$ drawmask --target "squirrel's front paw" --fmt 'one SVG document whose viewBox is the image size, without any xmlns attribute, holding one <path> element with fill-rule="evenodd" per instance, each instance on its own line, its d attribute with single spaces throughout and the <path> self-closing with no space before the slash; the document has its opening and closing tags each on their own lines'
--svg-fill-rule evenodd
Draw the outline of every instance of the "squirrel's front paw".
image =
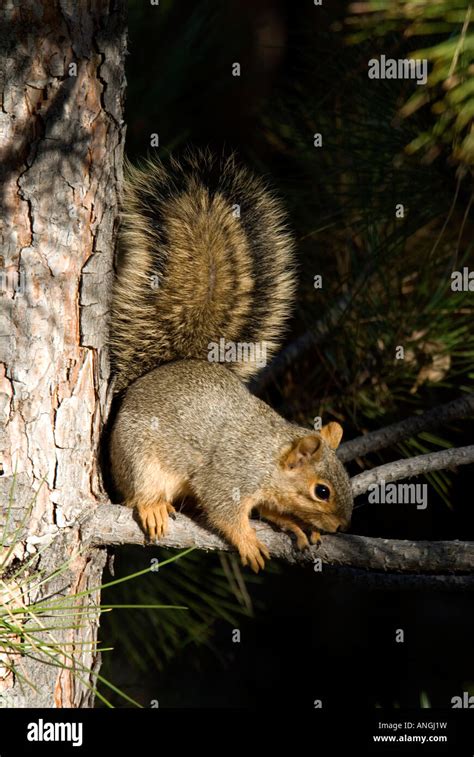
<svg viewBox="0 0 474 757">
<path fill-rule="evenodd" d="M 315 545 L 319 547 L 321 544 L 321 535 L 319 531 L 315 530 L 313 530 L 310 535 L 310 541 L 312 545 Z"/>
<path fill-rule="evenodd" d="M 150 540 L 155 540 L 166 535 L 168 528 L 168 516 L 175 513 L 175 508 L 170 503 L 163 501 L 156 501 L 158 502 L 142 504 L 139 503 L 135 505 L 135 511 L 139 522 L 143 530 Z"/>
<path fill-rule="evenodd" d="M 304 532 L 300 530 L 299 529 L 297 533 L 295 530 L 296 538 L 296 543 L 297 547 L 300 551 L 304 551 L 304 550 L 309 548 L 310 544 L 308 540 L 308 538 Z"/>
<path fill-rule="evenodd" d="M 238 547 L 243 566 L 249 565 L 254 572 L 257 573 L 266 566 L 263 558 L 270 559 L 270 554 L 266 546 L 255 537 L 255 539 L 247 540 Z"/>
</svg>

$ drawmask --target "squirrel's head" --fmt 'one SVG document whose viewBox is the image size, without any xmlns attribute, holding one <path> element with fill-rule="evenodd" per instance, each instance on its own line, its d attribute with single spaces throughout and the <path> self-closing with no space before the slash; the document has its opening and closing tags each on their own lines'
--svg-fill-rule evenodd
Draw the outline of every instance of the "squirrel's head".
<svg viewBox="0 0 474 757">
<path fill-rule="evenodd" d="M 331 422 L 322 428 L 320 432 L 298 437 L 284 450 L 280 460 L 280 484 L 283 496 L 287 496 L 292 506 L 292 512 L 304 523 L 318 530 L 333 532 L 347 529 L 350 523 L 353 505 L 353 498 L 349 478 L 343 465 L 336 456 L 335 451 L 339 445 L 343 432 L 342 427 L 337 422 Z"/>
</svg>

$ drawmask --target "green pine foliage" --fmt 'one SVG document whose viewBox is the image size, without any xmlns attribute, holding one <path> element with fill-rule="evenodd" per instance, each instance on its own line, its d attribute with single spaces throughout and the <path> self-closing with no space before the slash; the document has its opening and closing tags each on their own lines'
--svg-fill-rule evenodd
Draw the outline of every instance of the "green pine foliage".
<svg viewBox="0 0 474 757">
<path fill-rule="evenodd" d="M 453 292 L 451 273 L 473 263 L 472 208 L 472 177 L 468 166 L 458 167 L 449 149 L 437 161 L 427 160 L 421 153 L 405 150 L 423 131 L 435 129 L 437 116 L 431 111 L 413 113 L 409 119 L 402 116 L 403 105 L 422 88 L 403 80 L 370 80 L 367 73 L 368 60 L 383 53 L 401 57 L 409 55 L 402 31 L 393 31 L 389 47 L 385 36 L 368 39 L 368 31 L 348 46 L 345 25 L 328 12 L 326 23 L 299 29 L 292 67 L 278 92 L 262 110 L 261 128 L 266 144 L 266 159 L 278 166 L 279 190 L 289 205 L 297 236 L 301 270 L 295 333 L 313 333 L 314 346 L 288 367 L 285 381 L 280 380 L 284 412 L 306 422 L 326 413 L 341 420 L 353 435 L 449 400 L 471 387 L 474 373 L 474 347 L 472 291 Z M 404 451 L 414 455 L 463 438 L 445 429 L 441 439 L 411 440 Z M 431 478 L 440 493 L 448 478 L 442 472 Z M 322 288 L 314 288 L 314 276 L 322 275 Z M 317 133 L 321 135 L 322 147 L 314 146 Z"/>
<path fill-rule="evenodd" d="M 422 130 L 407 146 L 408 153 L 420 152 L 425 159 L 432 160 L 447 151 L 454 162 L 467 166 L 474 166 L 474 28 L 473 7 L 472 0 L 370 0 L 354 3 L 349 7 L 352 13 L 347 20 L 349 28 L 354 30 L 349 36 L 350 42 L 357 43 L 375 35 L 381 45 L 398 36 L 410 41 L 410 56 L 414 59 L 428 59 L 431 68 L 427 85 L 408 97 L 400 111 L 402 116 L 406 117 L 424 108 L 430 109 L 433 116 L 432 122 L 426 130 Z"/>
<path fill-rule="evenodd" d="M 213 650 L 212 638 L 215 624 L 219 621 L 225 622 L 231 627 L 236 627 L 239 617 L 251 614 L 252 610 L 239 563 L 235 556 L 206 555 L 200 552 L 192 552 L 173 564 L 172 569 L 161 569 L 161 563 L 176 553 L 165 549 L 148 550 L 128 548 L 120 551 L 119 559 L 129 571 L 154 562 L 159 570 L 152 570 L 137 583 L 132 586 L 122 582 L 113 589 L 113 603 L 119 606 L 129 604 L 133 595 L 134 602 L 145 607 L 158 603 L 171 607 L 175 605 L 186 608 L 186 612 L 172 611 L 162 612 L 130 610 L 125 615 L 113 613 L 104 618 L 102 626 L 106 637 L 121 658 L 129 660 L 136 670 L 145 672 L 151 663 L 159 671 L 178 653 L 189 647 L 205 646 Z M 106 672 L 110 661 L 113 666 L 114 660 L 104 660 Z"/>
</svg>

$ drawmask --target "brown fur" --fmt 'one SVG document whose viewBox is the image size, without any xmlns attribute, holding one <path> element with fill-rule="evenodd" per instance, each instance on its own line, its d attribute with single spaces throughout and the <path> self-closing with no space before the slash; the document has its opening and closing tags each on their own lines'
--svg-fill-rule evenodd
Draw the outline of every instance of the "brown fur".
<svg viewBox="0 0 474 757">
<path fill-rule="evenodd" d="M 352 496 L 348 476 L 334 453 L 343 433 L 339 424 L 330 423 L 318 434 L 287 422 L 249 392 L 241 380 L 251 378 L 258 368 L 254 360 L 221 364 L 209 361 L 209 344 L 221 341 L 245 344 L 265 343 L 268 360 L 277 347 L 292 302 L 294 290 L 293 248 L 281 206 L 261 181 L 237 164 L 234 157 L 218 159 L 207 152 L 194 152 L 172 162 L 169 170 L 155 160 L 136 168 L 128 166 L 120 252 L 112 305 L 111 350 L 117 390 L 126 389 L 110 437 L 110 455 L 113 478 L 123 502 L 134 508 L 145 533 L 153 540 L 165 534 L 176 503 L 189 496 L 202 508 L 210 524 L 237 548 L 243 563 L 258 572 L 270 555 L 251 527 L 249 517 L 253 509 L 278 526 L 294 533 L 301 549 L 320 540 L 320 529 L 331 532 L 348 526 L 352 510 Z M 240 218 L 233 211 L 234 205 L 240 205 Z"/>
<path fill-rule="evenodd" d="M 238 550 L 244 563 L 259 571 L 268 554 L 248 522 L 251 511 L 255 510 L 274 523 L 295 533 L 302 548 L 311 543 L 319 541 L 321 531 L 334 532 L 348 527 L 352 510 L 352 494 L 349 480 L 331 445 L 340 440 L 343 431 L 338 424 L 327 424 L 319 434 L 289 423 L 253 395 L 227 367 L 198 360 L 181 360 L 158 368 L 135 381 L 127 390 L 112 430 L 110 452 L 113 476 L 125 503 L 135 507 L 145 532 L 153 539 L 167 531 L 168 507 L 188 494 L 199 504 L 210 525 L 224 535 Z M 314 491 L 317 484 L 325 485 L 330 492 L 327 500 L 318 499 Z"/>
<path fill-rule="evenodd" d="M 149 160 L 140 167 L 127 166 L 121 232 L 121 246 L 111 312 L 111 351 L 117 391 L 161 364 L 177 359 L 208 359 L 208 344 L 223 339 L 237 343 L 265 342 L 268 360 L 277 349 L 284 324 L 289 315 L 295 288 L 292 240 L 286 228 L 284 210 L 262 181 L 238 165 L 234 157 L 217 159 L 207 151 L 187 152 L 181 161 L 172 160 L 169 170 L 156 160 Z M 228 367 L 243 379 L 249 379 L 258 370 L 253 361 L 231 362 Z M 232 207 L 239 204 L 240 218 L 236 217 Z"/>
</svg>

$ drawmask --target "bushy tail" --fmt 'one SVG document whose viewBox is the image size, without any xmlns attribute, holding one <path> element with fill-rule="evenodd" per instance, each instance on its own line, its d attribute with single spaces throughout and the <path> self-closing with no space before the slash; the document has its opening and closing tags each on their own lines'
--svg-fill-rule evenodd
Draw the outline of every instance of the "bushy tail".
<svg viewBox="0 0 474 757">
<path fill-rule="evenodd" d="M 237 164 L 234 157 L 219 158 L 206 151 L 188 152 L 181 161 L 171 160 L 169 169 L 156 160 L 149 160 L 138 168 L 127 165 L 119 258 L 111 313 L 111 350 L 117 390 L 161 364 L 176 359 L 194 358 L 222 360 L 245 381 L 254 375 L 279 346 L 279 340 L 293 300 L 295 281 L 292 238 L 286 228 L 284 210 L 262 181 Z"/>
</svg>

